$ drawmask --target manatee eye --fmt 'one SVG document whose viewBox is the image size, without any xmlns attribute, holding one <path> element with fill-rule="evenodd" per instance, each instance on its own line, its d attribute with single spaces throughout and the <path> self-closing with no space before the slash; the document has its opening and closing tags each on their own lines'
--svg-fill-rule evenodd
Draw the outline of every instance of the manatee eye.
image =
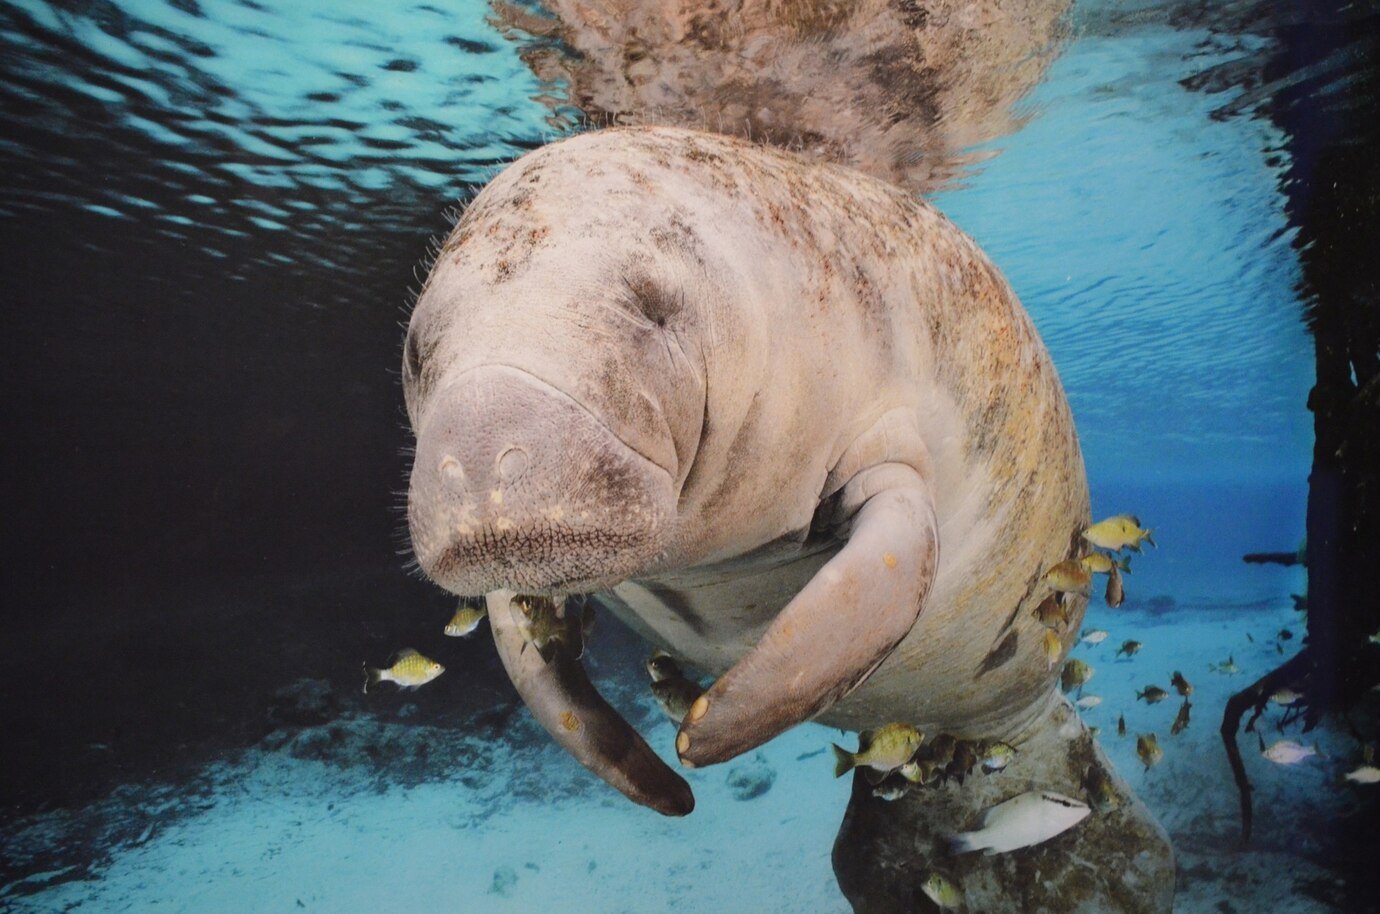
<svg viewBox="0 0 1380 914">
<path fill-rule="evenodd" d="M 624 278 L 632 304 L 652 323 L 659 327 L 665 327 L 669 321 L 683 306 L 683 295 L 674 293 L 664 287 L 659 283 L 644 275 L 632 274 Z"/>
</svg>

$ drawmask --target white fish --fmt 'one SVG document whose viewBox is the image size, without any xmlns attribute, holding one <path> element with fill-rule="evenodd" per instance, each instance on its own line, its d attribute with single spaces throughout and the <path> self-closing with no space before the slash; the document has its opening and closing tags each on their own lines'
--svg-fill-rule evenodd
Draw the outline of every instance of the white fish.
<svg viewBox="0 0 1380 914">
<path fill-rule="evenodd" d="M 1099 629 L 1095 629 L 1084 632 L 1081 639 L 1084 643 L 1091 645 L 1097 645 L 1104 641 L 1110 635 L 1107 631 Z"/>
<path fill-rule="evenodd" d="M 1372 765 L 1364 765 L 1348 773 L 1344 776 L 1346 780 L 1359 784 L 1371 784 L 1380 783 L 1380 769 Z"/>
<path fill-rule="evenodd" d="M 1086 710 L 1093 708 L 1099 705 L 1102 701 L 1101 696 L 1089 695 L 1078 699 L 1075 703 L 1078 708 Z"/>
<path fill-rule="evenodd" d="M 1286 687 L 1275 691 L 1270 697 L 1270 701 L 1283 706 L 1287 706 L 1292 704 L 1299 700 L 1302 696 L 1293 690 Z"/>
<path fill-rule="evenodd" d="M 988 855 L 1010 851 L 1044 842 L 1073 827 L 1090 814 L 1090 808 L 1086 803 L 1049 791 L 1029 791 L 992 807 L 984 813 L 981 830 L 952 835 L 953 852 L 962 853 L 985 849 Z"/>
<path fill-rule="evenodd" d="M 1299 763 L 1310 757 L 1322 755 L 1315 746 L 1305 746 L 1290 740 L 1280 740 L 1263 750 L 1263 756 L 1273 762 L 1283 765 L 1290 765 Z"/>
</svg>

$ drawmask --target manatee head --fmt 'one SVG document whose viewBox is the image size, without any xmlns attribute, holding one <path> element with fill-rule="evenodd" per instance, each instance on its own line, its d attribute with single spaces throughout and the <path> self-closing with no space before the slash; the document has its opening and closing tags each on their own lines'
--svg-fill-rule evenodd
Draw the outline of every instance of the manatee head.
<svg viewBox="0 0 1380 914">
<path fill-rule="evenodd" d="M 403 386 L 417 446 L 407 496 L 412 550 L 426 576 L 454 593 L 475 596 L 502 588 L 531 593 L 585 592 L 608 588 L 664 558 L 675 542 L 677 505 L 699 445 L 705 412 L 704 329 L 722 304 L 719 284 L 710 280 L 699 240 L 672 207 L 664 206 L 626 170 L 602 170 L 607 150 L 580 151 L 580 138 L 532 153 L 505 171 L 475 199 L 440 251 L 412 316 L 404 345 Z"/>
</svg>

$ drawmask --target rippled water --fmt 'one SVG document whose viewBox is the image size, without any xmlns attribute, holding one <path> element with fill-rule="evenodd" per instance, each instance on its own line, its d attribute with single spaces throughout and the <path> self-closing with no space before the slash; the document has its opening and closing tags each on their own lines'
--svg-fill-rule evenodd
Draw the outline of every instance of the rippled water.
<svg viewBox="0 0 1380 914">
<path fill-rule="evenodd" d="M 650 906 L 730 903 L 692 890 L 711 848 L 781 845 L 756 869 L 714 870 L 714 878 L 782 911 L 839 908 L 826 857 L 844 794 L 816 779 L 821 733 L 806 728 L 767 748 L 773 792 L 741 803 L 721 778 L 705 785 L 721 816 L 678 833 L 614 809 L 519 716 L 488 644 L 456 645 L 451 675 L 407 704 L 365 705 L 354 694 L 358 656 L 389 651 L 449 604 L 399 567 L 395 495 L 408 459 L 397 372 L 403 320 L 430 246 L 476 189 L 516 156 L 585 123 L 673 121 L 726 130 L 872 170 L 921 190 L 982 244 L 1013 284 L 1051 350 L 1073 406 L 1098 511 L 1134 504 L 1158 515 L 1165 548 L 1138 567 L 1126 615 L 1092 620 L 1145 632 L 1154 664 L 1194 663 L 1205 683 L 1192 743 L 1136 784 L 1195 868 L 1186 910 L 1213 910 L 1232 865 L 1266 898 L 1262 871 L 1328 879 L 1287 837 L 1269 839 L 1261 857 L 1213 857 L 1234 833 L 1234 795 L 1214 755 L 1216 715 L 1233 682 L 1208 679 L 1206 663 L 1232 653 L 1258 675 L 1285 649 L 1273 633 L 1298 623 L 1287 594 L 1304 586 L 1295 570 L 1242 568 L 1241 552 L 1298 546 L 1312 439 L 1306 400 L 1314 373 L 1299 241 L 1299 163 L 1322 139 L 1283 126 L 1359 108 L 1354 73 L 1375 45 L 1365 37 L 1313 56 L 1280 50 L 1308 21 L 1280 4 L 1139 5 L 1007 3 L 1008 16 L 964 20 L 977 5 L 930 3 L 934 23 L 963 26 L 916 56 L 897 31 L 915 4 L 808 5 L 811 15 L 776 21 L 776 5 L 733 4 L 753 25 L 688 4 L 665 24 L 633 1 L 617 23 L 596 5 L 524 4 L 194 0 L 0 3 L 0 257 L 6 289 L 3 415 L 15 464 L 7 520 L 21 535 L 7 561 L 4 663 L 14 674 L 0 712 L 16 774 L 1 784 L 6 855 L 0 905 L 206 909 L 389 904 L 388 888 L 440 906 L 461 896 L 477 910 L 523 910 L 564 897 L 573 910 L 613 910 L 648 868 L 668 867 Z M 276 689 L 304 677 L 333 683 L 346 736 L 277 731 L 263 717 Z M 1322 778 L 1256 770 L 1263 796 L 1291 811 L 1342 815 L 1348 802 Z M 524 848 L 586 816 L 579 854 L 526 862 Z M 637 648 L 619 634 L 601 673 L 627 675 Z M 497 850 L 457 863 L 446 849 L 457 832 Z M 220 886 L 211 895 L 181 895 L 172 871 Z M 1136 677 L 1105 657 L 1104 683 Z M 1130 747 L 1110 750 L 1123 772 L 1137 768 Z M 462 873 L 458 896 L 437 871 Z"/>
<path fill-rule="evenodd" d="M 1311 346 L 1300 318 L 1297 287 L 1301 279 L 1280 182 L 1289 162 L 1283 134 L 1263 118 L 1213 118 L 1221 98 L 1186 90 L 1180 81 L 1242 53 L 1243 48 L 1214 48 L 1211 32 L 1152 25 L 1119 29 L 1115 35 L 1086 34 L 1063 56 L 1029 102 L 1040 112 L 964 190 L 943 194 L 935 201 L 980 241 L 1006 272 L 1050 347 L 1075 411 L 1090 476 L 1095 481 L 1305 477 L 1311 450 L 1311 418 L 1300 407 L 1312 382 Z"/>
<path fill-rule="evenodd" d="M 434 215 L 546 135 L 537 82 L 475 4 L 411 5 L 383 18 L 373 3 L 297 3 L 189 2 L 10 4 L 0 10 L 5 45 L 2 75 L 6 121 L 3 145 L 8 182 L 1 212 L 12 218 L 66 207 L 91 215 L 89 244 L 102 248 L 135 232 L 193 245 L 244 280 L 260 269 L 308 269 L 326 285 L 308 304 L 320 306 L 350 298 L 346 290 L 371 277 L 370 254 L 380 234 L 445 227 Z M 242 259 L 245 239 L 254 239 L 257 255 Z"/>
</svg>

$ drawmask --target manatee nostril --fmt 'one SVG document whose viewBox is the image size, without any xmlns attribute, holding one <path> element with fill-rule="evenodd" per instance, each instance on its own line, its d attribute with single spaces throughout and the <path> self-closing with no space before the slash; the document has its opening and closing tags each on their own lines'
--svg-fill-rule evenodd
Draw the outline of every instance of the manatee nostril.
<svg viewBox="0 0 1380 914">
<path fill-rule="evenodd" d="M 528 467 L 529 459 L 525 450 L 515 446 L 504 451 L 499 457 L 497 463 L 499 477 L 503 483 L 510 484 L 522 475 Z"/>
<path fill-rule="evenodd" d="M 453 486 L 463 486 L 465 475 L 460 461 L 452 455 L 444 455 L 438 465 L 438 471 L 442 481 Z"/>
</svg>

